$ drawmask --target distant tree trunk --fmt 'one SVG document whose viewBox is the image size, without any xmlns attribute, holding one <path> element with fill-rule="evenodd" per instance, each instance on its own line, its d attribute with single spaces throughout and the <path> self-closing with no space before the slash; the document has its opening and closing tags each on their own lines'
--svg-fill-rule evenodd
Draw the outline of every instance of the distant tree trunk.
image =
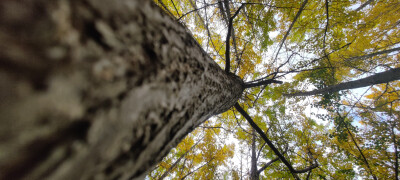
<svg viewBox="0 0 400 180">
<path fill-rule="evenodd" d="M 394 177 L 395 175 L 395 180 L 399 180 L 399 157 L 398 146 L 396 140 L 395 128 L 395 124 L 391 124 L 391 133 L 390 131 L 391 135 L 394 149 L 394 159 L 395 157 L 394 165 L 395 169 L 394 167 L 395 172 Z"/>
<path fill-rule="evenodd" d="M 250 172 L 251 180 L 259 180 L 259 175 L 257 167 L 257 160 L 256 147 L 257 149 L 256 142 L 256 138 L 255 131 L 253 128 L 252 133 L 252 138 L 251 155 L 251 167 Z"/>
<path fill-rule="evenodd" d="M 241 79 L 231 74 L 226 74 L 202 49 L 186 29 L 148 0 L 59 0 L 55 1 L 41 0 L 1 0 L 0 5 L 0 179 L 140 179 L 192 130 L 211 116 L 225 111 L 235 104 L 243 92 L 243 83 Z"/>
</svg>

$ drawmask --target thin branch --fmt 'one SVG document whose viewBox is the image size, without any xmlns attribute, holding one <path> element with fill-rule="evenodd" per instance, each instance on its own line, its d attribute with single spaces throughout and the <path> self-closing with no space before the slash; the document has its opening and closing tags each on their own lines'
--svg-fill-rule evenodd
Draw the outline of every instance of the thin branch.
<svg viewBox="0 0 400 180">
<path fill-rule="evenodd" d="M 157 2 L 162 6 L 165 11 L 167 11 L 168 14 L 172 17 L 174 17 L 173 13 L 172 13 L 162 1 L 163 0 L 158 0 Z"/>
<path fill-rule="evenodd" d="M 196 147 L 203 138 L 201 139 L 188 150 L 180 157 L 179 157 L 177 161 L 173 162 L 175 163 L 170 166 L 172 167 L 170 167 L 163 173 L 159 179 L 160 180 L 164 179 L 175 167 L 188 153 Z"/>
<path fill-rule="evenodd" d="M 230 17 L 231 11 L 230 13 L 230 9 L 229 0 L 224 0 L 225 10 L 225 12 L 227 16 L 225 16 L 226 19 L 225 18 L 227 26 L 229 26 L 229 21 L 226 17 Z M 232 37 L 233 45 L 236 58 L 237 61 L 238 58 L 238 52 L 236 42 L 236 38 L 234 29 L 232 29 L 231 35 Z M 242 4 L 241 6 L 243 6 Z"/>
<path fill-rule="evenodd" d="M 293 73 L 297 72 L 308 71 L 316 70 L 314 69 L 304 69 L 306 70 L 301 70 L 297 71 L 293 70 L 286 72 L 274 72 L 263 77 L 259 79 L 252 81 L 251 81 L 247 83 L 259 82 L 257 81 L 262 81 L 272 76 L 273 77 L 277 77 L 275 76 L 279 73 L 283 73 L 288 74 L 293 72 Z M 299 67 L 298 69 L 299 69 L 310 66 L 312 64 L 324 58 L 326 58 L 326 56 L 323 56 L 321 57 L 310 60 L 312 61 L 308 63 L 303 66 Z M 332 51 L 327 54 L 328 55 L 332 54 L 338 51 L 351 45 L 354 41 L 353 39 L 353 41 L 344 45 L 339 48 Z M 330 67 L 320 67 L 315 69 L 321 69 L 328 68 Z"/>
<path fill-rule="evenodd" d="M 194 9 L 184 14 L 178 18 L 178 22 L 179 21 L 187 15 L 189 14 L 205 8 L 209 6 L 212 6 L 217 4 L 218 3 L 213 3 L 211 4 L 207 4 L 199 8 Z"/>
<path fill-rule="evenodd" d="M 342 49 L 347 48 L 357 39 L 355 37 L 352 41 L 338 48 L 333 50 L 326 55 L 328 55 L 332 54 L 336 52 L 337 52 Z M 317 58 L 313 59 L 308 63 L 304 65 L 299 67 L 300 68 L 308 67 L 309 66 L 314 63 L 327 57 L 327 56 L 324 55 L 324 56 Z"/>
<path fill-rule="evenodd" d="M 380 51 L 373 53 L 361 56 L 353 57 L 348 58 L 343 60 L 345 62 L 357 60 L 361 60 L 373 57 L 379 55 L 383 54 L 387 54 L 395 51 L 400 51 L 400 47 L 396 47 L 398 48 L 394 48 L 386 50 Z"/>
<path fill-rule="evenodd" d="M 230 39 L 231 33 L 233 30 L 233 20 L 238 14 L 243 6 L 242 4 L 235 13 L 229 20 L 228 29 L 226 40 L 226 48 L 225 59 L 226 63 L 225 70 L 227 73 L 230 72 Z"/>
<path fill-rule="evenodd" d="M 262 150 L 266 144 L 265 141 L 259 150 L 257 154 L 257 158 L 256 159 L 258 160 Z M 267 131 L 268 131 L 268 130 L 267 129 Z"/>
<path fill-rule="evenodd" d="M 281 84 L 284 82 L 272 79 L 267 79 L 269 80 L 265 80 L 253 83 L 246 83 L 244 84 L 244 88 L 249 88 L 261 86 L 270 84 L 274 83 Z"/>
<path fill-rule="evenodd" d="M 269 139 L 265 133 L 259 128 L 248 114 L 244 110 L 237 102 L 234 106 L 237 110 L 238 112 L 242 114 L 242 115 L 248 122 L 256 131 L 263 139 L 267 144 L 281 160 L 289 169 L 290 170 L 294 172 L 295 171 L 291 165 L 286 159 L 273 144 Z"/>
<path fill-rule="evenodd" d="M 211 126 L 213 127 L 209 126 L 199 126 L 200 128 L 209 129 L 223 129 L 223 130 L 231 133 L 235 133 L 233 131 L 225 128 L 221 126 Z"/>
<path fill-rule="evenodd" d="M 326 35 L 328 30 L 329 24 L 329 6 L 328 2 L 329 4 L 328 0 L 325 0 L 326 17 L 326 22 L 324 34 L 323 43 L 323 47 L 325 56 L 327 56 L 326 53 Z"/>
<path fill-rule="evenodd" d="M 303 173 L 315 168 L 318 167 L 318 164 L 314 164 L 309 167 L 306 168 L 301 170 L 295 170 L 292 166 L 286 159 L 273 144 L 269 139 L 267 136 L 258 126 L 247 113 L 237 102 L 234 106 L 242 115 L 248 122 L 252 127 L 258 133 L 271 149 L 279 158 L 286 166 L 292 174 L 294 178 L 298 180 L 300 179 L 297 175 L 297 173 Z"/>
<path fill-rule="evenodd" d="M 183 178 L 180 179 L 182 180 L 186 179 L 185 178 L 198 170 L 211 162 L 214 158 L 211 159 L 207 162 L 194 170 L 185 175 Z"/>
<path fill-rule="evenodd" d="M 307 175 L 306 180 L 308 180 L 310 177 L 312 170 L 310 170 Z"/>
<path fill-rule="evenodd" d="M 244 132 L 247 134 L 251 135 L 255 135 L 251 133 L 244 129 L 241 125 L 238 118 L 237 119 L 235 111 L 233 111 L 235 119 L 236 119 L 237 124 L 242 130 Z"/>
<path fill-rule="evenodd" d="M 353 81 L 346 82 L 331 86 L 326 88 L 314 90 L 313 91 L 303 92 L 291 94 L 286 94 L 285 96 L 291 97 L 298 96 L 308 96 L 320 94 L 325 94 L 335 92 L 342 90 L 352 89 L 374 85 L 379 84 L 386 83 L 400 79 L 400 68 L 395 68 L 390 70 L 379 73 L 377 73 L 368 77 Z"/>
<path fill-rule="evenodd" d="M 327 60 L 328 60 L 329 67 L 331 68 L 331 76 L 334 80 L 335 70 L 332 65 L 331 61 L 328 54 L 327 55 L 326 46 L 326 37 L 329 26 L 329 4 L 328 0 L 325 0 L 326 19 L 326 25 L 324 33 L 323 42 L 323 47 L 324 55 L 325 55 Z"/>
<path fill-rule="evenodd" d="M 355 10 L 355 12 L 362 10 L 364 8 L 371 3 L 375 1 L 373 0 L 369 0 L 367 1 Z"/>
<path fill-rule="evenodd" d="M 264 164 L 262 168 L 261 168 L 256 172 L 259 174 L 271 165 L 275 162 L 279 160 L 278 156 L 277 158 L 276 158 L 272 160 L 267 163 Z"/>
<path fill-rule="evenodd" d="M 221 0 L 218 0 L 218 7 L 220 11 L 220 12 L 222 15 L 224 22 L 225 20 L 226 25 L 230 24 L 229 23 L 229 19 L 227 14 L 225 10 L 224 11 L 224 7 L 223 4 Z M 230 17 L 230 14 L 229 15 Z"/>
<path fill-rule="evenodd" d="M 278 50 L 274 59 L 274 63 L 276 61 L 279 53 L 282 47 L 292 28 L 295 23 L 300 16 L 300 15 L 304 9 L 305 5 L 307 4 L 308 0 L 305 0 L 302 4 L 294 19 L 290 25 L 288 30 L 284 36 L 281 42 L 280 43 Z"/>
<path fill-rule="evenodd" d="M 204 21 L 202 17 L 199 13 L 199 11 L 196 11 L 196 14 L 203 24 L 204 27 L 206 28 L 207 34 L 212 46 L 217 53 L 217 54 L 223 61 L 223 57 L 220 54 L 218 49 L 217 51 L 217 48 L 212 40 L 212 38 L 210 30 L 208 26 L 208 24 L 207 11 L 205 14 L 206 21 Z M 197 7 L 193 1 L 194 0 L 189 0 L 189 1 L 191 5 L 194 9 L 197 9 Z M 207 10 L 206 8 L 205 11 Z"/>
<path fill-rule="evenodd" d="M 296 54 L 297 54 L 299 53 L 295 53 L 295 52 L 291 54 L 288 59 L 277 68 L 276 67 L 276 71 L 275 72 L 279 72 L 280 71 L 280 67 L 281 68 L 285 65 L 289 63 L 292 57 Z M 275 78 L 277 74 L 278 73 L 275 73 L 273 76 L 273 78 Z"/>
<path fill-rule="evenodd" d="M 351 138 L 351 139 L 356 146 L 357 149 L 361 155 L 369 171 L 373 177 L 374 180 L 378 180 L 377 179 L 370 166 L 364 154 L 361 149 L 358 145 L 358 144 L 355 140 L 354 136 L 353 135 L 349 129 L 346 123 L 345 126 L 345 127 Z"/>
<path fill-rule="evenodd" d="M 253 105 L 252 106 L 254 107 L 256 103 L 261 96 L 261 95 L 266 88 L 268 86 L 263 86 L 263 88 L 261 88 L 261 89 L 256 96 L 256 97 L 253 102 Z M 267 132 L 265 133 L 267 133 L 269 129 L 267 129 Z"/>
<path fill-rule="evenodd" d="M 265 3 L 248 2 L 247 2 L 246 3 L 242 3 L 242 4 L 249 5 L 260 5 L 272 8 L 287 9 L 298 9 L 300 8 L 289 6 L 276 6 Z"/>
<path fill-rule="evenodd" d="M 344 125 L 347 131 L 351 138 L 351 139 L 357 148 L 357 149 L 361 155 L 363 159 L 363 160 L 367 167 L 370 173 L 373 177 L 374 180 L 378 180 L 377 179 L 370 166 L 365 156 L 355 139 L 353 135 L 348 127 L 347 123 L 344 123 Z M 356 102 L 344 116 L 341 116 L 341 115 L 338 111 L 337 114 L 339 117 L 339 118 L 344 120 L 350 113 L 356 105 L 361 99 L 361 97 L 362 97 L 367 93 L 369 89 L 367 89 L 362 95 L 360 98 L 358 98 Z"/>
<path fill-rule="evenodd" d="M 240 53 L 239 54 L 235 48 L 236 58 L 236 67 L 234 71 L 234 75 L 240 67 L 242 60 L 241 62 L 244 53 L 248 44 L 252 41 L 256 34 L 253 23 L 250 20 L 248 15 L 246 11 L 247 7 L 245 6 L 243 9 L 243 14 L 246 18 L 248 24 L 249 23 L 251 25 L 251 29 L 252 33 L 250 34 L 252 34 L 249 40 L 245 40 L 245 43 Z M 236 49 L 236 42 L 234 42 L 234 45 Z"/>
<path fill-rule="evenodd" d="M 173 0 L 169 0 L 171 1 L 176 12 L 179 17 L 181 16 L 176 6 L 175 5 L 174 1 Z"/>
<path fill-rule="evenodd" d="M 262 168 L 259 169 L 257 173 L 259 174 L 275 162 L 279 160 L 279 157 L 273 159 L 267 163 L 264 164 Z M 289 149 L 288 146 L 286 146 L 285 151 L 284 150 L 283 154 L 287 154 L 286 153 L 288 150 Z"/>
</svg>

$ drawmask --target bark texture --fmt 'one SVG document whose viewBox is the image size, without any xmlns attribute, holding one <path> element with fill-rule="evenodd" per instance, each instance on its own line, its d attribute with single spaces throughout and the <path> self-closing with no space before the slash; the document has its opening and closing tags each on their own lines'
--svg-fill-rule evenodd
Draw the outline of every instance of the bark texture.
<svg viewBox="0 0 400 180">
<path fill-rule="evenodd" d="M 55 1 L 41 0 L 1 0 L 0 5 L 0 179 L 141 179 L 148 170 L 165 156 L 180 140 L 197 126 L 213 115 L 221 113 L 233 106 L 243 91 L 243 81 L 238 77 L 224 72 L 201 48 L 186 29 L 148 0 L 59 0 Z"/>
</svg>

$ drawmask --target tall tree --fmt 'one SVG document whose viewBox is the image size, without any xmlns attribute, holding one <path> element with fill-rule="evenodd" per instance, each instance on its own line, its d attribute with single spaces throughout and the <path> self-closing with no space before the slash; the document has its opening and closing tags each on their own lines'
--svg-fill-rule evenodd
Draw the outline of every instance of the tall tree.
<svg viewBox="0 0 400 180">
<path fill-rule="evenodd" d="M 371 1 L 352 2 L 348 1 L 339 2 L 325 1 L 228 1 L 198 1 L 192 0 L 196 6 L 196 15 L 202 17 L 204 28 L 195 26 L 192 30 L 196 37 L 209 37 L 207 42 L 202 38 L 198 39 L 209 53 L 223 66 L 228 66 L 241 77 L 252 82 L 245 83 L 246 90 L 239 102 L 261 129 L 266 130 L 272 127 L 263 125 L 268 124 L 275 118 L 280 121 L 293 122 L 291 126 L 284 127 L 295 135 L 273 140 L 278 144 L 282 139 L 287 138 L 300 147 L 290 149 L 287 159 L 297 164 L 302 159 L 309 159 L 300 164 L 313 164 L 314 157 L 318 157 L 319 167 L 300 177 L 305 178 L 321 177 L 340 178 L 346 178 L 363 175 L 352 170 L 351 163 L 358 159 L 348 155 L 349 149 L 332 149 L 328 148 L 336 141 L 328 139 L 329 131 L 335 131 L 328 127 L 335 123 L 335 114 L 316 114 L 320 120 L 330 120 L 326 127 L 322 127 L 314 118 L 307 117 L 297 105 L 292 108 L 290 103 L 298 103 L 304 98 L 282 98 L 281 95 L 310 90 L 311 85 L 315 86 L 317 90 L 307 93 L 296 94 L 312 96 L 322 100 L 314 105 L 329 110 L 333 108 L 329 103 L 339 103 L 346 90 L 395 81 L 398 79 L 398 36 L 399 31 L 397 27 L 399 14 L 394 7 L 396 2 L 383 3 Z M 294 82 L 286 83 L 280 86 L 271 86 L 269 83 L 283 83 L 275 77 L 284 78 L 295 74 Z M 184 23 L 192 27 L 192 21 L 189 16 L 179 19 Z M 228 112 L 223 115 L 223 119 L 230 119 L 234 121 L 234 115 Z M 269 37 L 271 31 L 280 31 L 280 35 L 273 39 Z M 237 126 L 248 132 L 252 131 L 241 122 Z M 349 157 L 340 166 L 335 159 L 341 159 L 345 156 Z M 367 168 L 365 160 L 359 161 L 361 168 Z M 290 112 L 292 119 L 276 114 L 288 114 Z M 271 103 L 275 105 L 279 104 L 280 108 L 271 108 Z M 228 17 L 235 17 L 229 26 Z M 270 137 L 277 131 L 269 130 L 273 133 L 266 135 Z M 226 120 L 226 124 L 236 124 Z M 173 1 L 178 4 L 186 1 Z M 332 160 L 323 158 L 332 156 Z M 247 143 L 248 147 L 252 148 L 251 143 Z M 278 175 L 271 172 L 267 175 Z M 247 155 L 250 159 L 251 155 L 250 151 Z M 265 143 L 259 138 L 260 144 Z M 361 134 L 354 134 L 355 138 Z M 263 83 L 269 84 L 267 88 Z M 279 171 L 281 175 L 286 173 Z M 257 61 L 258 57 L 263 60 Z M 351 129 L 351 133 L 356 133 Z"/>
<path fill-rule="evenodd" d="M 177 148 L 178 154 L 166 156 L 188 134 L 212 116 L 223 113 L 220 128 L 234 132 L 258 155 L 252 163 L 253 175 L 281 178 L 310 179 L 316 178 L 341 179 L 358 177 L 369 178 L 398 178 L 398 131 L 398 81 L 400 31 L 399 26 L 399 2 L 306 0 L 300 1 L 247 0 L 241 1 L 223 0 L 158 0 L 154 2 L 134 0 L 62 0 L 49 2 L 42 0 L 3 0 L 0 4 L 0 179 L 141 179 L 165 157 L 165 172 L 176 178 L 213 178 L 226 173 L 219 173 L 218 168 L 228 157 L 217 155 L 230 150 L 221 144 L 205 144 L 199 147 L 191 143 Z M 366 86 L 371 86 L 374 95 L 357 97 L 346 89 Z M 287 97 L 283 95 L 309 91 L 312 87 L 318 90 L 305 95 L 313 96 L 311 102 L 306 102 L 308 97 Z M 327 110 L 325 114 L 306 114 L 304 104 Z M 246 177 L 245 167 L 239 170 L 225 169 L 236 177 Z M 205 142 L 213 143 L 216 138 L 212 133 L 205 133 Z M 190 162 L 190 154 L 203 152 L 195 162 Z M 277 160 L 268 168 L 261 168 L 261 162 L 271 162 Z M 365 99 L 373 99 L 374 106 L 364 106 Z M 316 122 L 316 118 L 327 122 L 325 126 Z M 363 132 L 359 130 L 363 122 L 361 118 L 366 121 Z M 387 166 L 389 170 L 379 169 L 378 164 Z M 387 88 L 373 89 L 385 84 Z M 167 161 L 174 156 L 176 161 Z"/>
</svg>

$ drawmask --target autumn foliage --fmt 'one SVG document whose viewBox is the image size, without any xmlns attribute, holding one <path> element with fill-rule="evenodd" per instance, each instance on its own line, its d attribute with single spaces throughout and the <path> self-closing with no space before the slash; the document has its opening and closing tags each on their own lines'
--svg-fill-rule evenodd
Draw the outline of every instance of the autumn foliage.
<svg viewBox="0 0 400 180">
<path fill-rule="evenodd" d="M 299 1 L 259 0 L 255 1 L 209 0 L 204 1 L 196 0 L 156 0 L 155 2 L 169 14 L 188 27 L 192 34 L 216 62 L 220 64 L 221 68 L 228 67 L 227 71 L 238 75 L 249 85 L 239 103 L 243 109 L 263 132 L 279 152 L 295 170 L 303 169 L 308 170 L 303 172 L 292 171 L 284 161 L 259 133 L 255 132 L 242 113 L 233 108 L 202 125 L 185 138 L 147 177 L 153 179 L 168 177 L 172 179 L 231 179 L 252 178 L 252 171 L 257 172 L 261 179 L 297 178 L 304 179 L 399 179 L 400 104 L 399 99 L 400 87 L 398 70 L 400 66 L 400 2 L 395 0 L 383 1 L 364 0 L 356 1 L 309 0 Z M 371 77 L 378 73 L 393 71 L 398 73 L 384 81 L 368 80 L 369 84 L 357 86 L 357 89 L 343 88 L 339 90 L 323 91 L 327 88 L 346 83 L 354 85 L 361 79 Z M 293 96 L 297 93 L 315 90 L 322 91 L 299 96 Z"/>
</svg>

